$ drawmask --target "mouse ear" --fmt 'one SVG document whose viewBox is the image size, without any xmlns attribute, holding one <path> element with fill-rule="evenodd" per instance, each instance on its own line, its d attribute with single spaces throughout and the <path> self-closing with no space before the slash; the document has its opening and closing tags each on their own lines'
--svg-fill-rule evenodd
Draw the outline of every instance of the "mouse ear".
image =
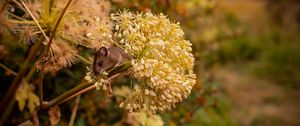
<svg viewBox="0 0 300 126">
<path fill-rule="evenodd" d="M 108 51 L 106 47 L 101 47 L 99 50 L 99 54 L 102 56 L 107 56 L 108 55 Z"/>
</svg>

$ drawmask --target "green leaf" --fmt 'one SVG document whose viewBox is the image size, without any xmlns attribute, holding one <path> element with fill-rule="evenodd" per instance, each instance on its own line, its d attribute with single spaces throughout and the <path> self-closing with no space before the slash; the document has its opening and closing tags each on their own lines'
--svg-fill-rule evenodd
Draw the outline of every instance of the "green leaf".
<svg viewBox="0 0 300 126">
<path fill-rule="evenodd" d="M 29 88 L 27 83 L 22 83 L 22 84 L 19 88 L 16 93 L 16 96 L 15 97 L 18 102 L 18 106 L 20 111 L 23 111 L 27 100 L 28 98 L 28 96 Z"/>
<path fill-rule="evenodd" d="M 28 103 L 28 107 L 31 113 L 32 112 L 33 112 L 37 105 L 38 107 L 39 104 L 39 100 L 38 95 L 37 97 L 34 93 L 30 92 L 29 94 Z"/>
</svg>

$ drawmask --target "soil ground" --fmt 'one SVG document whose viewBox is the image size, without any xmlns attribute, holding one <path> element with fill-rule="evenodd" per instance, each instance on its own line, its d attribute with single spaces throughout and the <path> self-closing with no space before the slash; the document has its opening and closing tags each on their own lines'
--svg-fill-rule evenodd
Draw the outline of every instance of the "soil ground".
<svg viewBox="0 0 300 126">
<path fill-rule="evenodd" d="M 287 89 L 279 85 L 252 75 L 248 73 L 228 68 L 221 68 L 220 70 L 216 70 L 216 73 L 215 73 L 217 81 L 222 84 L 231 102 L 231 110 L 232 118 L 236 121 L 238 126 L 300 126 L 300 92 L 292 89 Z"/>
</svg>

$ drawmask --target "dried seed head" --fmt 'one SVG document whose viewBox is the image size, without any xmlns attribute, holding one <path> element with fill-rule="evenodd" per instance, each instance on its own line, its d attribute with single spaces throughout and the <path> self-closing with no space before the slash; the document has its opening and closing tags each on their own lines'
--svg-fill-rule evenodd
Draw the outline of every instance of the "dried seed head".
<svg viewBox="0 0 300 126">
<path fill-rule="evenodd" d="M 33 15 L 34 17 L 38 17 L 40 13 L 41 8 L 41 4 L 42 5 L 40 0 L 27 0 L 26 3 L 27 8 L 28 8 Z M 27 18 L 31 18 L 30 14 L 23 8 L 24 12 L 27 12 L 21 17 Z"/>
<path fill-rule="evenodd" d="M 75 48 L 76 45 L 81 45 L 90 48 L 97 48 L 104 45 L 111 45 L 111 21 L 109 17 L 109 13 L 111 6 L 109 1 L 105 0 L 93 0 L 91 1 L 81 0 L 79 1 L 73 1 L 70 5 L 63 17 L 57 30 L 55 33 L 55 38 L 52 40 L 54 41 L 49 52 L 46 57 L 37 63 L 38 70 L 41 68 L 41 63 L 45 63 L 46 68 L 45 71 L 57 71 L 64 67 L 71 66 L 76 60 L 76 56 L 78 52 Z M 34 16 L 39 22 L 44 32 L 47 33 L 51 34 L 56 24 L 57 20 L 66 4 L 69 0 L 54 0 L 50 6 L 50 1 L 36 0 L 27 0 L 24 1 L 26 5 Z M 19 7 L 26 13 L 21 17 L 25 18 L 17 21 L 18 22 L 22 22 L 23 20 L 30 23 L 18 23 L 19 28 L 15 29 L 17 33 L 19 33 L 21 40 L 28 44 L 33 43 L 37 40 L 37 35 L 41 35 L 35 24 L 33 25 L 33 20 L 29 16 L 28 12 L 22 7 Z M 5 22 L 5 20 L 0 19 L 0 25 L 10 26 Z M 0 33 L 3 31 L 5 27 L 0 27 Z M 97 34 L 97 36 L 92 36 Z"/>
<path fill-rule="evenodd" d="M 20 29 L 23 29 L 19 31 L 20 40 L 18 41 L 24 42 L 24 43 L 29 45 L 35 43 L 38 39 L 38 35 L 40 32 L 37 28 L 32 26 L 33 27 L 25 26 L 25 27 Z"/>
<path fill-rule="evenodd" d="M 47 72 L 55 72 L 65 67 L 69 67 L 70 66 L 76 62 L 76 54 L 78 53 L 76 49 L 73 47 L 67 44 L 60 41 L 58 42 L 54 41 L 51 45 L 50 51 L 49 52 L 46 57 L 45 56 L 42 60 L 38 61 L 36 65 L 37 69 L 41 69 L 43 64 L 44 64 L 44 71 Z"/>
</svg>

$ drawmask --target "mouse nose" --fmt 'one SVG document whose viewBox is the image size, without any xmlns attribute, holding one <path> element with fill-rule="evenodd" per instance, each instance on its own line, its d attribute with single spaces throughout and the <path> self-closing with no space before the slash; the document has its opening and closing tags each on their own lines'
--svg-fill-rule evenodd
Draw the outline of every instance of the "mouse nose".
<svg viewBox="0 0 300 126">
<path fill-rule="evenodd" d="M 95 71 L 94 70 L 94 75 L 98 76 L 100 73 L 101 72 Z"/>
</svg>

